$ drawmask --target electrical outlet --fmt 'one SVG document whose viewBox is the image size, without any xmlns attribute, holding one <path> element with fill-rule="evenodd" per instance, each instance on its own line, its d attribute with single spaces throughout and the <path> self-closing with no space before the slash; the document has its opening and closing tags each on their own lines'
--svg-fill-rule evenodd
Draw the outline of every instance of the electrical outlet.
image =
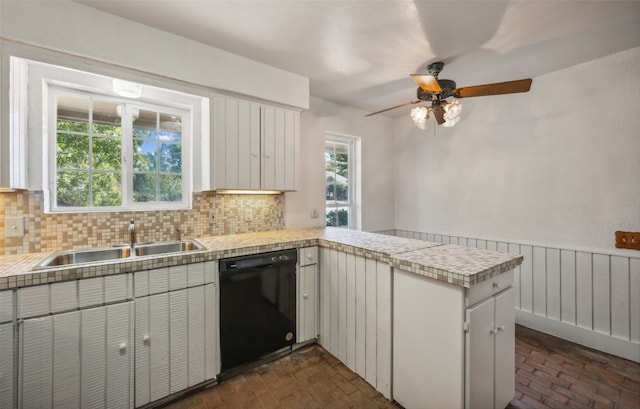
<svg viewBox="0 0 640 409">
<path fill-rule="evenodd" d="M 215 222 L 215 210 L 214 208 L 210 208 L 208 212 L 208 220 L 209 224 L 214 224 Z"/>
<path fill-rule="evenodd" d="M 616 241 L 615 246 L 618 248 L 622 248 L 640 250 L 640 232 L 630 232 L 616 231 L 615 234 Z"/>
<path fill-rule="evenodd" d="M 23 237 L 25 233 L 24 224 L 24 217 L 5 217 L 5 237 L 9 238 L 10 237 Z"/>
</svg>

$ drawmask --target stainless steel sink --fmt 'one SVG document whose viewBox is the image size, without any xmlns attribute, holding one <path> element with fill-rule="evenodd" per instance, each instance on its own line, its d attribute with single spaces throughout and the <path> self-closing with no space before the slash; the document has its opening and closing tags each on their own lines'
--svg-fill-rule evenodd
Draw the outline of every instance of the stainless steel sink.
<svg viewBox="0 0 640 409">
<path fill-rule="evenodd" d="M 34 270 L 71 265 L 120 260 L 132 257 L 137 257 L 175 253 L 194 251 L 204 249 L 204 246 L 195 240 L 184 240 L 182 241 L 175 241 L 148 243 L 135 246 L 135 251 L 133 256 L 132 256 L 130 247 L 124 247 L 120 245 L 114 247 L 71 250 L 63 251 L 54 253 L 37 265 Z"/>
</svg>

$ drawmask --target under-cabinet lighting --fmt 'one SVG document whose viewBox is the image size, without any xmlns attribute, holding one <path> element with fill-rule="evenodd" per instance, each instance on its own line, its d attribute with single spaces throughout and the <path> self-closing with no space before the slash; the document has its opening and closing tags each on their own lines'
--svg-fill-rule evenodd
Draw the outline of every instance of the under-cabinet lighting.
<svg viewBox="0 0 640 409">
<path fill-rule="evenodd" d="M 235 194 L 256 195 L 275 195 L 283 193 L 281 191 L 271 190 L 230 190 L 224 189 L 226 190 L 216 190 L 216 193 L 221 194 Z"/>
</svg>

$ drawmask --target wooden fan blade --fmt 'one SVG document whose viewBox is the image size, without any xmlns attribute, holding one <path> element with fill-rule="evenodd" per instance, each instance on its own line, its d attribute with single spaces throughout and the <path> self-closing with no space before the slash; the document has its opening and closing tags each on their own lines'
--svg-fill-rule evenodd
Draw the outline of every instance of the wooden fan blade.
<svg viewBox="0 0 640 409">
<path fill-rule="evenodd" d="M 516 93 L 529 92 L 532 81 L 531 79 L 524 79 L 519 80 L 497 83 L 474 86 L 457 88 L 452 91 L 452 96 L 459 98 L 496 95 Z"/>
<path fill-rule="evenodd" d="M 417 99 L 408 102 L 391 107 L 372 113 L 365 115 L 365 117 L 371 116 L 374 115 L 391 110 L 405 106 L 406 106 L 419 103 L 424 101 Z"/>
<path fill-rule="evenodd" d="M 443 92 L 441 88 L 436 77 L 430 74 L 411 74 L 410 76 L 416 83 L 419 86 L 426 92 L 433 93 L 438 93 Z"/>
</svg>

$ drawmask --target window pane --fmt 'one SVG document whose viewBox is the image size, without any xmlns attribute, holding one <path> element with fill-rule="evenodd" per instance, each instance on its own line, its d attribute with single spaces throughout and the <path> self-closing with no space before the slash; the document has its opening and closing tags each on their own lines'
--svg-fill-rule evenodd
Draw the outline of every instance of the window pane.
<svg viewBox="0 0 640 409">
<path fill-rule="evenodd" d="M 57 135 L 56 146 L 56 165 L 58 169 L 89 169 L 89 136 L 62 133 Z"/>
<path fill-rule="evenodd" d="M 122 206 L 122 188 L 121 173 L 93 173 L 93 206 Z"/>
<path fill-rule="evenodd" d="M 90 205 L 89 196 L 89 172 L 82 172 L 66 171 L 64 172 L 59 172 L 56 177 L 57 193 L 57 205 L 60 206 L 82 207 Z"/>
<path fill-rule="evenodd" d="M 160 171 L 168 173 L 176 173 L 180 174 L 182 167 L 182 150 L 180 144 L 160 144 Z"/>
<path fill-rule="evenodd" d="M 136 172 L 155 172 L 157 168 L 157 158 L 156 160 L 158 145 L 156 142 L 151 142 L 140 140 L 134 140 L 134 162 L 133 167 Z"/>
<path fill-rule="evenodd" d="M 94 137 L 92 149 L 93 157 L 93 168 L 99 170 L 121 171 L 121 139 L 112 138 Z"/>
<path fill-rule="evenodd" d="M 342 208 L 327 208 L 326 215 L 326 226 L 343 227 L 349 227 L 349 217 L 350 219 L 349 211 L 350 209 L 346 207 Z"/>
<path fill-rule="evenodd" d="M 134 174 L 133 179 L 133 200 L 136 202 L 151 202 L 156 201 L 156 189 L 158 178 L 157 174 Z"/>
<path fill-rule="evenodd" d="M 159 192 L 160 195 L 159 200 L 162 201 L 182 201 L 182 177 L 175 175 L 161 175 L 159 181 L 160 181 Z"/>
<path fill-rule="evenodd" d="M 89 133 L 89 113 L 91 109 L 91 102 L 89 97 L 79 95 L 64 93 L 56 93 L 57 101 L 56 113 L 57 119 L 57 129 L 63 131 L 78 132 Z"/>
<path fill-rule="evenodd" d="M 333 202 L 350 203 L 349 192 L 349 146 L 345 144 L 333 142 L 327 142 L 325 152 L 325 166 L 326 188 L 326 200 Z"/>
</svg>

